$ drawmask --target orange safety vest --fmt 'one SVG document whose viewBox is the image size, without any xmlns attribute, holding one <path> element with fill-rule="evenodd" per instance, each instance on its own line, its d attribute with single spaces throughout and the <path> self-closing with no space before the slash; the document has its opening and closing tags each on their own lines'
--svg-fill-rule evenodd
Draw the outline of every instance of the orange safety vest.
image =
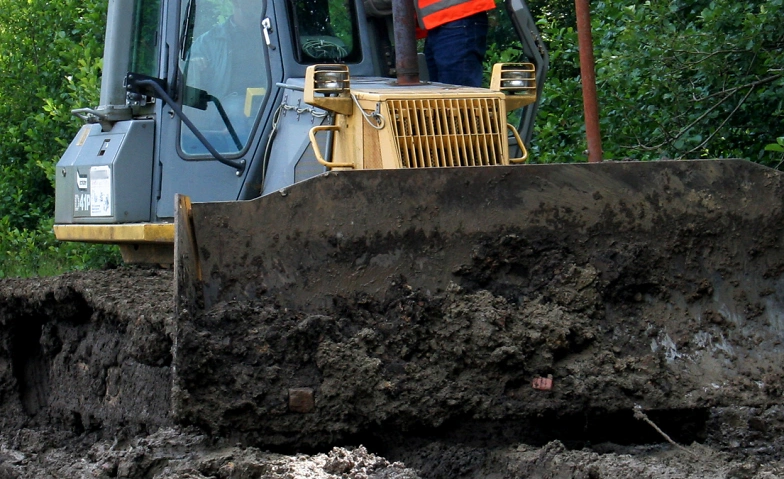
<svg viewBox="0 0 784 479">
<path fill-rule="evenodd" d="M 415 4 L 419 27 L 427 30 L 435 28 L 446 23 L 468 17 L 474 14 L 493 9 L 495 8 L 495 0 L 414 0 Z"/>
</svg>

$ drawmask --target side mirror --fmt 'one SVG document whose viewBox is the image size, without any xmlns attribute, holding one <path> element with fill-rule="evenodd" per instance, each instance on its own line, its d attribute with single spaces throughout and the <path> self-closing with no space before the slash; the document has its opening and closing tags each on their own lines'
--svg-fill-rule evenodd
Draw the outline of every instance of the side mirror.
<svg viewBox="0 0 784 479">
<path fill-rule="evenodd" d="M 196 88 L 195 87 L 185 86 L 183 92 L 183 96 L 182 101 L 184 106 L 188 106 L 203 111 L 208 108 L 208 104 L 212 99 L 211 95 L 207 91 Z"/>
</svg>

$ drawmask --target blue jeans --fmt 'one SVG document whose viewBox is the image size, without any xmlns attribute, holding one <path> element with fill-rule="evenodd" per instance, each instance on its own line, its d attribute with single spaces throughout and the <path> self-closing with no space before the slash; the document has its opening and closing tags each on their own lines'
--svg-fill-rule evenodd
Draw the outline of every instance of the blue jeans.
<svg viewBox="0 0 784 479">
<path fill-rule="evenodd" d="M 488 21 L 487 12 L 483 12 L 445 24 L 428 31 L 425 43 L 425 54 L 430 80 L 443 83 L 479 87 L 482 83 L 484 57 L 487 49 L 487 41 Z"/>
</svg>

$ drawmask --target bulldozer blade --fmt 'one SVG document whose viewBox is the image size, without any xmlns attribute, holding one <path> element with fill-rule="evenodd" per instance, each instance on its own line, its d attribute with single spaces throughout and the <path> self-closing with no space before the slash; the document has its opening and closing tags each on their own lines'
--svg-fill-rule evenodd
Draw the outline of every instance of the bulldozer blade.
<svg viewBox="0 0 784 479">
<path fill-rule="evenodd" d="M 627 162 L 434 169 L 349 171 L 331 172 L 252 201 L 200 203 L 178 210 L 176 243 L 177 291 L 184 310 L 208 309 L 217 302 L 254 300 L 264 296 L 274 298 L 286 307 L 312 311 L 328 305 L 337 297 L 361 293 L 382 299 L 391 283 L 402 281 L 411 287 L 433 292 L 446 289 L 452 283 L 471 288 L 492 288 L 512 291 L 528 282 L 523 268 L 499 258 L 482 258 L 482 250 L 506 241 L 510 248 L 527 247 L 565 248 L 588 257 L 611 245 L 633 242 L 655 249 L 660 236 L 686 235 L 700 225 L 709 225 L 708 234 L 715 235 L 717 248 L 760 248 L 754 244 L 767 238 L 778 243 L 782 193 L 780 172 L 743 160 L 698 160 L 688 161 Z M 745 237 L 761 228 L 763 236 Z M 673 274 L 686 273 L 673 263 Z"/>
<path fill-rule="evenodd" d="M 784 183 L 780 172 L 739 160 L 543 165 L 480 168 L 331 172 L 253 201 L 191 204 L 181 197 L 177 219 L 177 309 L 172 401 L 175 420 L 257 444 L 282 448 L 323 447 L 352 437 L 358 442 L 379 430 L 388 435 L 435 430 L 446 436 L 484 432 L 490 437 L 521 438 L 585 422 L 633 424 L 636 409 L 687 414 L 693 431 L 705 429 L 712 407 L 763 407 L 782 403 L 784 301 Z"/>
</svg>

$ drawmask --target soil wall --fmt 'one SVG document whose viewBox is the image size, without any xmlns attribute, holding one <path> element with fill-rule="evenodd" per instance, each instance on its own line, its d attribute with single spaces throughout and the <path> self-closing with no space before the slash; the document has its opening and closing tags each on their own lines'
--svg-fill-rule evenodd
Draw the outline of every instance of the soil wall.
<svg viewBox="0 0 784 479">
<path fill-rule="evenodd" d="M 76 432 L 126 429 L 131 432 L 172 424 L 170 419 L 172 305 L 172 276 L 170 272 L 151 270 L 116 270 L 64 275 L 60 277 L 29 280 L 8 280 L 0 282 L 0 389 L 3 431 L 34 425 L 59 425 Z"/>
</svg>

